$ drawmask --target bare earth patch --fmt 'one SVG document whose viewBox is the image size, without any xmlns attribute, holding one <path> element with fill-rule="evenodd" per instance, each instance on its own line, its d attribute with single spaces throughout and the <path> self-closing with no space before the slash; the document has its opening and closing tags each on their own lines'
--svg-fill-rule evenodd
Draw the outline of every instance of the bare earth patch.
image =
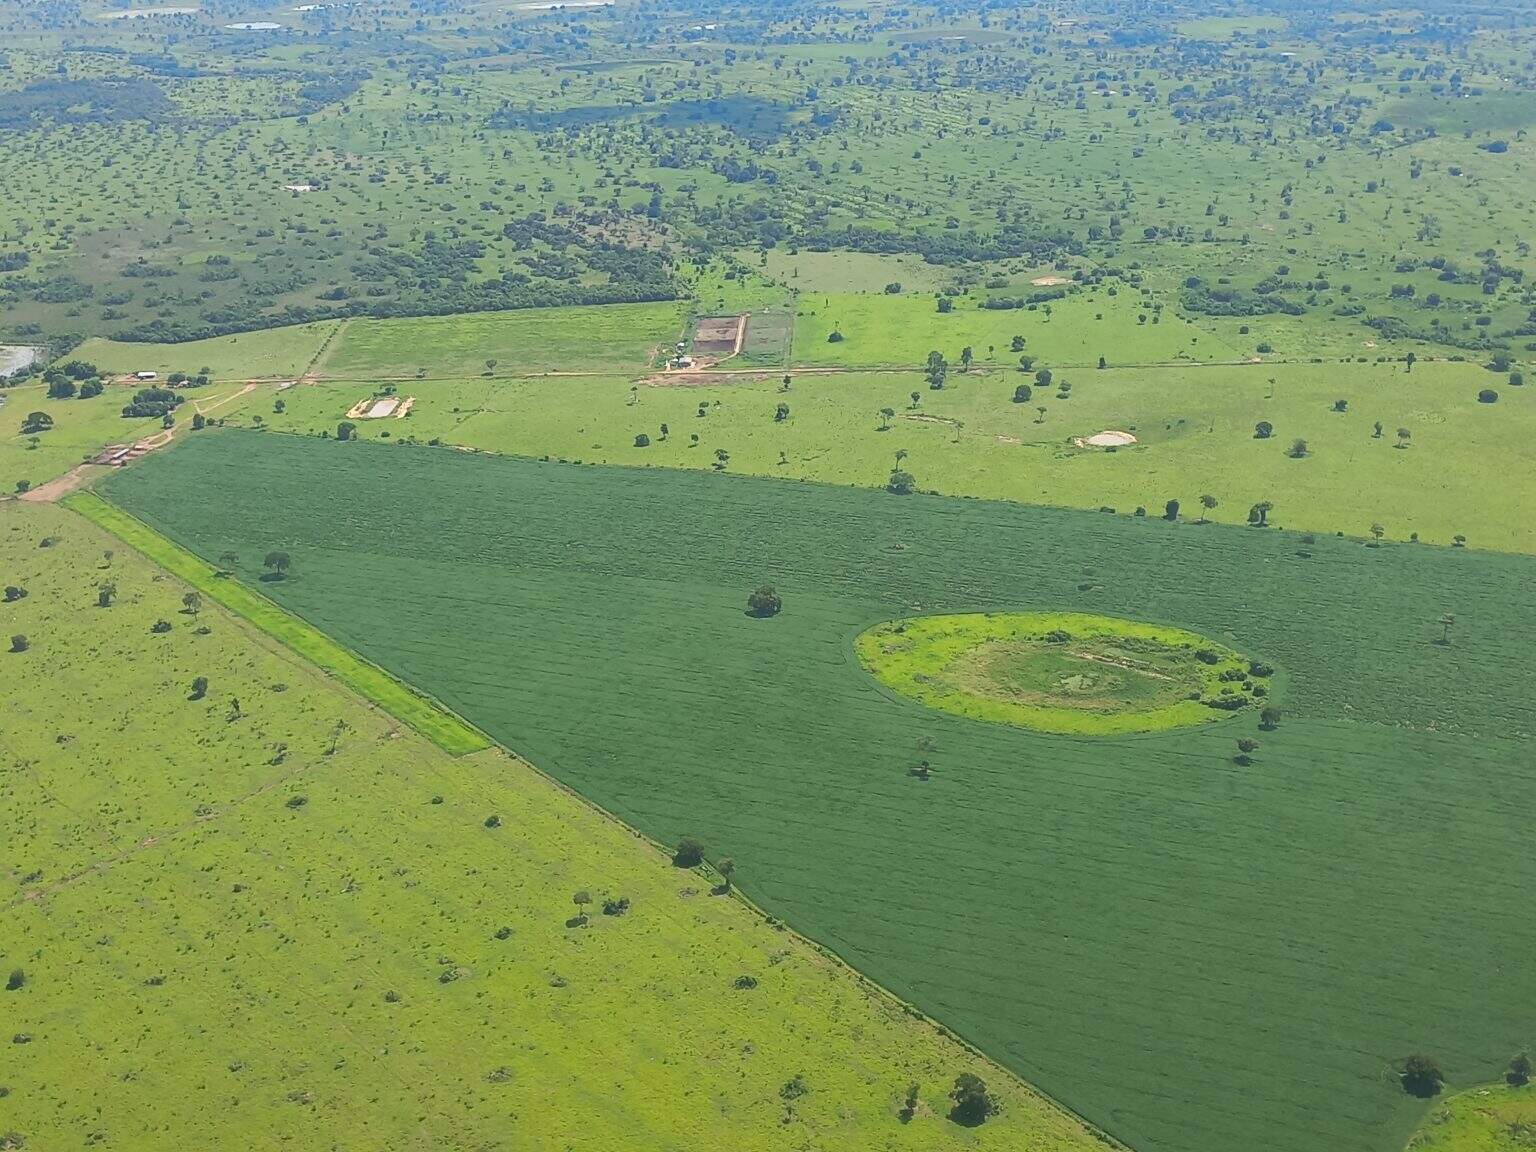
<svg viewBox="0 0 1536 1152">
<path fill-rule="evenodd" d="M 1116 430 L 1105 430 L 1088 437 L 1075 439 L 1074 443 L 1079 447 L 1124 447 L 1137 443 L 1137 437 L 1127 432 Z"/>
</svg>

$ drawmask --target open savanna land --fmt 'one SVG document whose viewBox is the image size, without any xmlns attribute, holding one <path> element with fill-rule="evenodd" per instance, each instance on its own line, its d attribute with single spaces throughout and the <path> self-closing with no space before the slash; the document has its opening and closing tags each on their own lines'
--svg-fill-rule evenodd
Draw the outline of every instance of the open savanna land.
<svg viewBox="0 0 1536 1152">
<path fill-rule="evenodd" d="M 27 594 L 0 607 L 5 635 L 25 635 L 26 651 L 0 653 L 6 684 L 0 728 L 0 964 L 24 979 L 1 994 L 7 1042 L 0 1046 L 1 1130 L 14 1147 L 229 1147 L 614 1149 L 691 1147 L 872 1149 L 1102 1148 L 1082 1125 L 734 898 L 710 895 L 711 877 L 673 866 L 665 855 L 498 748 L 454 759 L 205 597 L 189 611 L 186 584 L 85 519 L 57 506 L 17 504 L 0 509 L 0 579 Z M 945 1120 L 946 1093 L 959 1071 L 980 1072 L 1002 1110 L 974 1131 Z M 916 1103 L 909 1123 L 897 1115 L 915 1083 Z M 381 618 L 404 606 L 383 596 Z"/>
<path fill-rule="evenodd" d="M 1536 439 L 1536 387 L 1509 387 L 1480 365 L 1450 362 L 1279 364 L 1054 370 L 1049 386 L 1016 369 L 959 371 L 953 358 L 943 389 L 933 390 L 920 372 L 793 372 L 786 392 L 780 371 L 644 377 L 513 378 L 499 365 L 496 378 L 399 382 L 396 394 L 416 398 L 407 418 L 355 422 L 359 438 L 435 440 L 485 451 L 580 461 L 713 470 L 724 461 L 727 470 L 879 488 L 898 465 L 924 490 L 1061 506 L 1163 516 L 1167 500 L 1179 500 L 1183 517 L 1244 524 L 1252 505 L 1269 500 L 1273 522 L 1301 530 L 1365 537 L 1378 524 L 1387 538 L 1449 545 L 1460 535 L 1473 547 L 1536 552 L 1536 528 L 1523 513 L 1528 493 L 1508 478 L 1520 472 Z M 227 416 L 230 422 L 330 436 L 354 404 L 384 385 L 359 380 L 310 385 L 282 392 L 283 413 L 254 398 Z M 1110 451 L 1075 444 L 1103 430 L 1129 431 L 1137 443 Z M 1498 393 L 1494 404 L 1478 398 L 1490 386 Z"/>
<path fill-rule="evenodd" d="M 1536 539 L 1536 0 L 1167 0 L 619 1 L 106 5 L 0 4 L 0 1021 L 0 1147 L 591 1152 L 1076 1149 L 1102 1141 L 1147 1152 L 1501 1152 L 1535 1144 L 1517 1054 L 1536 1048 L 1536 920 L 1531 917 Z"/>
<path fill-rule="evenodd" d="M 1522 781 L 1536 720 L 1522 673 L 1536 634 L 1509 592 L 1531 578 L 1528 557 L 1093 514 L 689 472 L 564 466 L 451 452 L 210 430 L 109 478 L 104 496 L 206 559 L 284 548 L 293 564 L 265 593 L 658 841 L 699 836 L 711 860 L 729 855 L 748 895 L 1136 1149 L 1198 1152 L 1399 1149 L 1426 1111 L 1398 1082 L 1407 1055 L 1429 1052 L 1454 1088 L 1490 1081 L 1536 1032 L 1530 955 L 1536 930 L 1521 910 L 1536 871 L 1525 834 L 1533 812 Z M 1183 628 L 1275 666 L 1279 716 L 1263 727 L 1253 713 L 1168 733 L 1086 739 L 1048 735 L 936 711 L 881 689 L 854 658 L 853 638 L 877 622 L 926 612 L 1080 611 Z M 767 620 L 744 612 L 746 594 L 764 582 L 778 587 L 784 610 Z"/>
</svg>

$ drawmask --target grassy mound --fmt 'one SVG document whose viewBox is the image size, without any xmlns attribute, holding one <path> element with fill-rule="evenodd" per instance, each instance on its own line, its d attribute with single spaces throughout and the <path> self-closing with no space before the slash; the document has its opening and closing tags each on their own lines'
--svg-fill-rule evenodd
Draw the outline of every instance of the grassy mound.
<svg viewBox="0 0 1536 1152">
<path fill-rule="evenodd" d="M 1252 706 L 1268 694 L 1264 676 L 1251 675 L 1248 659 L 1195 633 L 1180 629 L 1081 613 L 969 613 L 912 618 L 880 624 L 857 637 L 856 650 L 863 666 L 883 684 L 926 705 L 972 718 L 1061 734 L 1104 735 L 1159 731 L 1199 724 Z"/>
</svg>

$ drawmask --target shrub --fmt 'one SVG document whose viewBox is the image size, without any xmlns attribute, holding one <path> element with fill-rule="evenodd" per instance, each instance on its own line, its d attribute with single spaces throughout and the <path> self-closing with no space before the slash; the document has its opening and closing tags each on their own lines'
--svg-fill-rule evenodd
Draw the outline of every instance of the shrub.
<svg viewBox="0 0 1536 1152">
<path fill-rule="evenodd" d="M 1498 394 L 1495 390 L 1489 389 L 1484 389 L 1479 391 L 1477 398 L 1479 403 L 1490 404 L 1497 402 L 1498 398 Z"/>
<path fill-rule="evenodd" d="M 1405 1061 L 1401 1075 L 1401 1082 L 1405 1091 L 1416 1097 L 1426 1098 L 1437 1094 L 1445 1078 L 1437 1062 L 1430 1057 L 1420 1054 L 1409 1055 Z"/>
<path fill-rule="evenodd" d="M 1530 1081 L 1532 1070 L 1532 1062 L 1526 1054 L 1521 1053 L 1510 1061 L 1506 1075 L 1506 1080 L 1512 1087 L 1522 1087 Z"/>
<path fill-rule="evenodd" d="M 651 442 L 647 433 L 640 433 L 635 436 L 633 443 L 636 448 L 644 448 L 649 446 Z"/>
<path fill-rule="evenodd" d="M 7 991 L 13 991 L 20 990 L 26 983 L 26 976 L 24 972 L 21 968 L 16 968 L 10 973 L 5 986 Z"/>
<path fill-rule="evenodd" d="M 16 634 L 11 636 L 10 641 L 10 651 L 13 653 L 22 653 L 28 650 L 30 646 L 30 642 L 26 636 L 22 634 Z"/>
<path fill-rule="evenodd" d="M 736 978 L 733 982 L 733 987 L 739 990 L 750 990 L 755 988 L 759 985 L 757 980 L 754 976 L 744 974 Z"/>
<path fill-rule="evenodd" d="M 1273 425 L 1267 421 L 1260 421 L 1255 426 L 1254 437 L 1258 439 L 1267 439 L 1271 437 L 1273 433 Z"/>
<path fill-rule="evenodd" d="M 1032 389 L 1030 385 L 1026 384 L 1020 384 L 1016 386 L 1013 395 L 1013 403 L 1028 403 L 1032 398 Z"/>
<path fill-rule="evenodd" d="M 760 618 L 770 617 L 778 614 L 782 608 L 782 600 L 774 586 L 765 584 L 749 594 L 747 601 L 748 614 Z"/>
<path fill-rule="evenodd" d="M 348 441 L 354 439 L 356 435 L 356 425 L 349 421 L 343 421 L 338 424 L 336 431 L 336 439 L 339 441 Z"/>
<path fill-rule="evenodd" d="M 913 493 L 915 486 L 915 479 L 910 472 L 895 469 L 889 476 L 886 486 L 886 491 L 899 495 L 907 495 Z"/>
</svg>

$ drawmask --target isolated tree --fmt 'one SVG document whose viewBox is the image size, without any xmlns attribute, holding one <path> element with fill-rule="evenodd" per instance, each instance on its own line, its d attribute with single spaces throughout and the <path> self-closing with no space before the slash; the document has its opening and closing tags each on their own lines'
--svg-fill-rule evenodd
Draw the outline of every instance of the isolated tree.
<svg viewBox="0 0 1536 1152">
<path fill-rule="evenodd" d="M 204 676 L 196 676 L 191 683 L 191 690 L 189 699 L 194 700 L 200 700 L 206 697 L 208 686 L 208 679 Z"/>
<path fill-rule="evenodd" d="M 342 421 L 337 425 L 336 434 L 337 441 L 350 441 L 356 437 L 356 425 L 349 421 Z"/>
<path fill-rule="evenodd" d="M 1347 411 L 1348 407 L 1348 400 L 1340 398 L 1334 401 L 1332 407 L 1332 411 L 1339 413 L 1343 413 Z"/>
<path fill-rule="evenodd" d="M 263 567 L 269 570 L 276 579 L 284 579 L 291 563 L 289 555 L 285 551 L 275 550 L 267 552 L 263 561 Z"/>
<path fill-rule="evenodd" d="M 30 647 L 30 643 L 27 637 L 23 634 L 15 634 L 10 637 L 10 651 L 13 653 L 25 653 Z"/>
<path fill-rule="evenodd" d="M 675 866 L 685 868 L 693 868 L 702 862 L 705 850 L 703 844 L 695 837 L 685 835 L 679 839 L 675 848 L 672 861 Z"/>
<path fill-rule="evenodd" d="M 498 362 L 496 359 L 486 359 L 484 362 L 486 366 L 486 375 L 490 375 L 493 374 Z"/>
<path fill-rule="evenodd" d="M 27 594 L 25 589 L 16 585 L 8 585 L 4 588 L 3 597 L 4 602 L 9 603 L 15 602 L 24 598 Z"/>
<path fill-rule="evenodd" d="M 238 555 L 232 551 L 224 551 L 219 558 L 219 566 L 223 575 L 231 575 L 238 563 Z"/>
<path fill-rule="evenodd" d="M 963 347 L 960 356 L 961 372 L 968 372 L 973 361 L 974 355 L 972 347 L 968 345 Z"/>
<path fill-rule="evenodd" d="M 1291 458 L 1296 459 L 1305 458 L 1308 454 L 1308 444 L 1305 439 L 1297 438 L 1292 443 L 1287 453 Z"/>
<path fill-rule="evenodd" d="M 1276 706 L 1264 707 L 1260 714 L 1260 722 L 1259 726 L 1261 730 L 1272 731 L 1278 728 L 1281 717 L 1281 712 Z"/>
<path fill-rule="evenodd" d="M 1265 500 L 1251 506 L 1248 516 L 1248 523 L 1253 526 L 1262 528 L 1267 526 L 1267 516 L 1273 509 L 1272 502 Z"/>
<path fill-rule="evenodd" d="M 26 976 L 24 970 L 20 968 L 11 970 L 5 986 L 7 991 L 17 991 L 24 987 L 26 983 Z"/>
<path fill-rule="evenodd" d="M 642 432 L 636 435 L 633 442 L 636 448 L 644 448 L 649 446 L 651 442 L 648 434 Z"/>
<path fill-rule="evenodd" d="M 200 612 L 201 604 L 201 597 L 199 593 L 195 591 L 189 591 L 183 595 L 182 600 L 184 607 L 184 612 L 189 615 L 195 616 Z"/>
<path fill-rule="evenodd" d="M 1255 426 L 1254 436 L 1258 439 L 1267 439 L 1271 437 L 1273 433 L 1273 425 L 1268 421 L 1260 421 Z"/>
<path fill-rule="evenodd" d="M 910 405 L 913 409 L 919 407 L 921 400 L 921 393 L 916 391 L 910 393 Z"/>
<path fill-rule="evenodd" d="M 959 1075 L 949 1096 L 952 1103 L 949 1118 L 962 1126 L 971 1127 L 979 1126 L 998 1108 L 989 1096 L 985 1082 L 974 1074 L 966 1072 Z"/>
<path fill-rule="evenodd" d="M 1411 373 L 1413 366 L 1417 361 L 1417 357 L 1415 353 L 1411 351 L 1405 357 L 1406 371 Z"/>
<path fill-rule="evenodd" d="M 108 580 L 99 586 L 97 601 L 99 607 L 106 608 L 110 606 L 117 593 L 116 583 Z"/>
<path fill-rule="evenodd" d="M 30 413 L 24 418 L 20 429 L 22 434 L 33 434 L 49 430 L 54 427 L 54 420 L 47 412 L 35 411 Z"/>
<path fill-rule="evenodd" d="M 789 418 L 790 408 L 787 403 L 781 402 L 777 404 L 774 415 L 774 421 L 781 423 Z"/>
<path fill-rule="evenodd" d="M 1035 377 L 1037 385 L 1043 388 L 1050 388 L 1054 378 L 1051 370 L 1047 368 L 1042 368 L 1036 372 Z"/>
<path fill-rule="evenodd" d="M 890 422 L 894 417 L 895 413 L 894 409 L 886 407 L 881 409 L 879 413 L 882 422 L 880 428 L 881 431 L 887 431 L 890 427 Z"/>
<path fill-rule="evenodd" d="M 1234 762 L 1241 766 L 1248 766 L 1252 764 L 1252 753 L 1256 751 L 1259 746 L 1259 742 L 1251 738 L 1241 738 L 1236 741 L 1238 753 L 1234 758 Z"/>
<path fill-rule="evenodd" d="M 1443 614 L 1438 623 L 1442 626 L 1443 632 L 1441 643 L 1443 645 L 1449 645 L 1449 634 L 1452 627 L 1455 623 L 1455 618 L 1454 614 L 1448 612 Z"/>
<path fill-rule="evenodd" d="M 1520 1053 L 1510 1061 L 1506 1075 L 1506 1082 L 1514 1087 L 1522 1087 L 1529 1083 L 1532 1072 L 1532 1063 L 1529 1057 L 1524 1053 Z"/>
<path fill-rule="evenodd" d="M 1381 438 L 1384 430 L 1383 425 L 1381 421 L 1375 421 L 1373 424 L 1373 438 Z"/>
<path fill-rule="evenodd" d="M 1374 541 L 1380 541 L 1384 535 L 1384 526 L 1378 523 L 1373 523 L 1370 527 L 1369 531 Z"/>
<path fill-rule="evenodd" d="M 1443 1073 L 1437 1062 L 1431 1057 L 1421 1054 L 1414 1054 L 1405 1059 L 1400 1081 L 1405 1091 L 1414 1096 L 1424 1098 L 1437 1095 L 1444 1080 Z"/>
<path fill-rule="evenodd" d="M 1015 335 L 1011 338 L 1010 347 L 1010 351 L 1014 353 L 1019 353 L 1024 350 L 1026 343 L 1025 337 L 1021 335 Z"/>
<path fill-rule="evenodd" d="M 196 412 L 193 417 L 191 426 L 194 431 L 199 431 L 205 428 L 207 423 L 206 417 L 200 412 Z"/>
<path fill-rule="evenodd" d="M 929 353 L 925 364 L 924 373 L 930 389 L 935 390 L 942 389 L 945 383 L 948 367 L 947 363 L 941 352 L 934 350 Z"/>
<path fill-rule="evenodd" d="M 1165 504 L 1164 519 L 1170 522 L 1174 522 L 1178 520 L 1180 509 L 1180 502 L 1176 499 L 1170 499 Z"/>
<path fill-rule="evenodd" d="M 765 584 L 749 594 L 747 601 L 747 613 L 755 617 L 766 618 L 779 614 L 782 609 L 782 599 L 772 584 Z"/>
<path fill-rule="evenodd" d="M 1399 427 L 1396 432 L 1397 442 L 1396 447 L 1402 449 L 1407 447 L 1412 435 L 1411 431 L 1407 428 Z"/>
<path fill-rule="evenodd" d="M 886 486 L 886 491 L 899 495 L 907 495 L 913 493 L 915 486 L 915 479 L 911 473 L 903 470 L 893 470 L 888 478 Z"/>
<path fill-rule="evenodd" d="M 730 457 L 729 452 L 722 448 L 715 450 L 714 454 L 715 464 L 714 466 L 716 470 L 722 470 L 728 465 Z"/>
<path fill-rule="evenodd" d="M 586 906 L 591 903 L 592 898 L 589 892 L 583 889 L 574 893 L 572 899 L 577 909 L 577 919 L 584 924 L 587 919 Z"/>
<path fill-rule="evenodd" d="M 732 889 L 732 876 L 735 870 L 734 860 L 729 857 L 723 857 L 714 865 L 722 878 L 721 891 L 726 894 Z"/>
<path fill-rule="evenodd" d="M 1214 495 L 1204 494 L 1200 496 L 1200 503 L 1205 514 L 1215 509 L 1219 503 L 1218 499 Z M 1201 523 L 1205 523 L 1208 518 L 1204 514 L 1199 518 Z"/>
<path fill-rule="evenodd" d="M 1030 385 L 1026 383 L 1016 385 L 1013 395 L 1013 403 L 1020 404 L 1029 402 L 1032 398 L 1032 389 Z"/>
</svg>

